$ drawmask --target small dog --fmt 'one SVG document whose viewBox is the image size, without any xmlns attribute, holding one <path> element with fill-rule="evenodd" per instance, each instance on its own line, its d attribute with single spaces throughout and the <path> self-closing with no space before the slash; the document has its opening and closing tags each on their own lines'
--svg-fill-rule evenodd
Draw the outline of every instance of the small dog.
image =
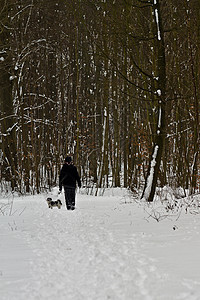
<svg viewBox="0 0 200 300">
<path fill-rule="evenodd" d="M 48 204 L 48 207 L 52 209 L 54 207 L 58 207 L 58 209 L 60 209 L 62 205 L 62 204 L 61 200 L 57 199 L 59 200 L 53 201 L 52 198 L 47 198 L 47 200 L 46 200 Z"/>
</svg>

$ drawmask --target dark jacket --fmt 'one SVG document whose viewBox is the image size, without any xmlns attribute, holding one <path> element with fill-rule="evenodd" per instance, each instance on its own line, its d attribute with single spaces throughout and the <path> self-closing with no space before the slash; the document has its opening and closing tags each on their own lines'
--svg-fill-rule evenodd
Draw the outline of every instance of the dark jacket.
<svg viewBox="0 0 200 300">
<path fill-rule="evenodd" d="M 60 172 L 59 181 L 59 188 L 60 192 L 62 190 L 62 186 L 66 186 L 70 188 L 70 187 L 75 188 L 76 186 L 76 182 L 77 182 L 79 187 L 81 187 L 81 183 L 79 175 L 77 171 L 77 169 L 73 164 L 69 164 L 65 163 L 62 168 Z"/>
</svg>

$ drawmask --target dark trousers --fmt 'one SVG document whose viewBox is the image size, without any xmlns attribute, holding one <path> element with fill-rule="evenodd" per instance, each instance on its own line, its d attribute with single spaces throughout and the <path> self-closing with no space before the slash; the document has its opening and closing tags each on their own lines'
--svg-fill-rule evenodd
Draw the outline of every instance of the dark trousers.
<svg viewBox="0 0 200 300">
<path fill-rule="evenodd" d="M 75 187 L 64 186 L 65 196 L 66 206 L 68 210 L 76 208 L 75 207 Z"/>
</svg>

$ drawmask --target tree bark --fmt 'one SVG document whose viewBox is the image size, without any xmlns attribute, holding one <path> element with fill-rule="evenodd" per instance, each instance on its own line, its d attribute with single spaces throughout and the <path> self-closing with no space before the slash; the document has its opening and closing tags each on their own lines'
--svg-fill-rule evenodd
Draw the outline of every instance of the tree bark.
<svg viewBox="0 0 200 300">
<path fill-rule="evenodd" d="M 157 47 L 157 66 L 158 82 L 156 94 L 158 101 L 158 115 L 157 126 L 155 135 L 155 139 L 152 153 L 149 164 L 147 176 L 145 180 L 145 184 L 144 189 L 142 194 L 142 198 L 149 202 L 152 202 L 154 198 L 157 182 L 161 161 L 163 150 L 166 133 L 166 72 L 165 47 L 165 46 L 161 12 L 160 7 L 160 0 L 154 0 L 153 9 L 155 21 L 156 29 L 156 34 L 157 34 L 155 46 Z"/>
</svg>

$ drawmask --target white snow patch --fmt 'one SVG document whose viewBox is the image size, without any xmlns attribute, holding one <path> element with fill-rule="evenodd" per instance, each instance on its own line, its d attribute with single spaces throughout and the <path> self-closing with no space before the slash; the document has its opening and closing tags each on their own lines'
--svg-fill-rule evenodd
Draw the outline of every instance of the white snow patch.
<svg viewBox="0 0 200 300">
<path fill-rule="evenodd" d="M 161 96 L 161 90 L 159 88 L 157 91 L 158 96 Z"/>
<path fill-rule="evenodd" d="M 158 10 L 156 7 L 155 12 L 155 13 L 157 28 L 157 32 L 158 40 L 161 40 L 160 28 L 159 21 Z M 157 0 L 154 0 L 154 5 L 157 5 Z"/>
<path fill-rule="evenodd" d="M 15 79 L 16 77 L 17 79 L 17 77 L 13 75 L 14 76 L 10 76 L 9 79 L 11 81 Z"/>
<path fill-rule="evenodd" d="M 154 154 L 153 152 L 150 168 L 150 173 L 147 179 L 147 183 L 145 191 L 143 196 L 144 200 L 147 200 L 148 199 L 150 194 L 153 181 L 154 169 L 156 164 L 156 160 L 157 154 L 159 147 L 157 144 L 154 149 Z"/>
<path fill-rule="evenodd" d="M 162 112 L 161 107 L 159 107 L 159 111 L 158 120 L 158 128 L 161 128 L 161 120 Z"/>
</svg>

